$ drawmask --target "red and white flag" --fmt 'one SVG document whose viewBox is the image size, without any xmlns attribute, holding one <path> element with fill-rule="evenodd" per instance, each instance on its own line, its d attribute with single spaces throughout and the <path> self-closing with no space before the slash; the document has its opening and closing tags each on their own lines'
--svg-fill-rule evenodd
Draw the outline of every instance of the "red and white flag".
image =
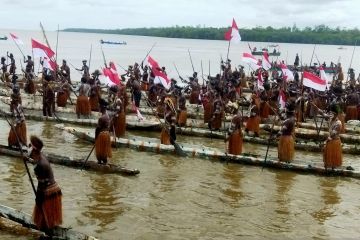
<svg viewBox="0 0 360 240">
<path fill-rule="evenodd" d="M 290 71 L 285 64 L 281 63 L 280 66 L 281 69 L 283 74 L 283 79 L 287 81 L 289 81 L 294 80 L 294 76 L 292 72 L 291 73 L 291 69 Z"/>
<path fill-rule="evenodd" d="M 119 78 L 115 64 L 112 62 L 110 62 L 109 67 L 110 68 L 103 68 L 103 74 L 105 78 L 106 84 L 110 85 L 110 86 L 114 85 L 118 85 L 121 84 L 120 78 Z"/>
<path fill-rule="evenodd" d="M 279 92 L 279 102 L 280 108 L 283 108 L 281 109 L 285 108 L 286 104 L 286 97 L 283 91 L 281 89 Z"/>
<path fill-rule="evenodd" d="M 154 83 L 156 84 L 160 83 L 168 90 L 170 89 L 171 83 L 170 79 L 162 72 L 156 68 L 152 68 L 152 71 L 155 77 L 154 79 Z"/>
<path fill-rule="evenodd" d="M 233 19 L 232 23 L 232 27 L 225 33 L 225 39 L 231 42 L 236 43 L 240 43 L 241 39 L 241 37 L 239 31 L 239 30 L 236 23 L 234 19 Z"/>
<path fill-rule="evenodd" d="M 324 80 L 317 76 L 309 72 L 305 71 L 303 73 L 303 84 L 304 86 L 312 88 L 319 91 L 325 91 L 327 85 L 326 80 Z"/>
<path fill-rule="evenodd" d="M 319 69 L 320 71 L 320 78 L 324 80 L 325 80 L 326 84 L 331 84 L 331 81 L 329 81 L 327 76 L 322 66 L 321 65 Z"/>
<path fill-rule="evenodd" d="M 43 60 L 43 67 L 51 70 L 54 71 L 57 69 L 57 64 L 53 61 L 47 57 L 44 57 Z"/>
<path fill-rule="evenodd" d="M 262 72 L 260 69 L 258 72 L 258 77 L 257 81 L 258 89 L 260 90 L 264 90 L 264 85 L 263 87 L 264 81 L 262 76 Z"/>
<path fill-rule="evenodd" d="M 55 54 L 50 48 L 43 44 L 33 39 L 31 39 L 32 47 L 34 56 L 36 57 L 40 57 L 45 58 L 45 57 L 52 58 Z"/>
<path fill-rule="evenodd" d="M 251 64 L 257 65 L 258 64 L 258 60 L 250 53 L 243 53 L 242 57 L 242 61 L 246 63 Z"/>
<path fill-rule="evenodd" d="M 262 66 L 265 70 L 269 70 L 271 67 L 272 66 L 269 60 L 269 55 L 267 51 L 263 51 L 263 55 Z"/>
<path fill-rule="evenodd" d="M 157 61 L 156 61 L 150 56 L 148 56 L 148 60 L 147 58 L 148 64 L 151 68 L 152 69 L 156 68 L 157 69 L 161 69 Z"/>
<path fill-rule="evenodd" d="M 24 44 L 22 40 L 18 38 L 15 34 L 11 33 L 10 34 L 10 35 L 16 44 L 21 45 L 23 45 Z"/>
</svg>

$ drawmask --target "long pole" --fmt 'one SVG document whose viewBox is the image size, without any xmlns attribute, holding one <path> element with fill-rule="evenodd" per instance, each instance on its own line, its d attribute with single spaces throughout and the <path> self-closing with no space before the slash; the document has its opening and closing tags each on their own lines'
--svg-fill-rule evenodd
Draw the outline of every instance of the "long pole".
<svg viewBox="0 0 360 240">
<path fill-rule="evenodd" d="M 192 59 L 191 54 L 189 49 L 188 48 L 188 52 L 190 59 L 193 71 L 194 73 L 195 71 Z"/>
<path fill-rule="evenodd" d="M 203 68 L 202 59 L 201 61 L 201 65 L 202 79 L 202 85 L 204 85 L 204 79 Z"/>
<path fill-rule="evenodd" d="M 107 67 L 105 55 L 103 49 L 101 45 L 102 57 L 103 55 L 104 66 Z"/>
<path fill-rule="evenodd" d="M 14 42 L 17 47 L 21 53 L 24 58 L 25 58 L 25 56 L 23 52 L 20 47 L 14 39 L 13 40 Z"/>
<path fill-rule="evenodd" d="M 229 58 L 228 59 L 229 56 L 230 45 L 231 41 L 229 40 L 227 51 L 227 58 L 226 58 L 228 62 Z"/>
<path fill-rule="evenodd" d="M 90 70 L 91 61 L 92 53 L 92 43 L 90 49 L 89 63 L 89 72 Z"/>
<path fill-rule="evenodd" d="M 349 69 L 351 68 L 354 55 L 355 49 L 357 44 L 357 40 L 356 39 L 354 46 L 351 59 Z M 349 75 L 349 71 L 348 70 L 347 79 L 348 80 Z"/>
<path fill-rule="evenodd" d="M 58 46 L 59 32 L 59 23 L 58 25 L 57 33 L 56 48 L 56 54 L 55 61 L 57 64 L 58 54 Z"/>
<path fill-rule="evenodd" d="M 48 47 L 51 48 L 48 40 L 43 26 L 41 22 L 40 21 L 40 26 L 42 30 L 43 36 L 45 40 Z"/>
<path fill-rule="evenodd" d="M 155 42 L 147 53 L 143 60 L 142 61 L 142 65 L 143 63 L 146 59 L 147 57 L 155 46 L 156 44 L 156 42 Z"/>
<path fill-rule="evenodd" d="M 309 67 L 311 67 L 312 62 L 315 50 L 316 46 L 316 45 L 315 43 L 313 50 L 311 58 L 310 65 Z"/>
<path fill-rule="evenodd" d="M 27 174 L 33 190 L 35 196 L 37 196 L 37 192 L 32 178 L 30 173 L 29 168 L 26 162 L 25 156 L 21 145 L 19 137 L 14 127 L 10 122 L 6 116 L 6 114 L 4 114 L 5 119 L 11 128 L 15 135 L 18 143 L 22 159 L 26 169 Z M 42 206 L 38 206 L 41 210 L 44 217 L 44 220 L 47 227 L 48 225 L 48 219 L 43 207 Z"/>
</svg>

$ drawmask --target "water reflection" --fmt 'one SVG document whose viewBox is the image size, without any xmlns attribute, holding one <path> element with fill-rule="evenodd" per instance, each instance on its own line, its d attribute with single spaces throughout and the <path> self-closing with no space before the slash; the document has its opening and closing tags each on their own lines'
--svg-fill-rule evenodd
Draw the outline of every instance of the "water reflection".
<svg viewBox="0 0 360 240">
<path fill-rule="evenodd" d="M 164 168 L 162 172 L 156 179 L 157 179 L 155 183 L 153 184 L 157 185 L 157 187 L 162 193 L 167 192 L 171 192 L 175 190 L 175 189 L 174 185 L 178 182 L 179 178 L 179 171 L 173 171 L 172 169 L 177 166 L 180 162 L 181 160 L 175 156 L 167 155 L 162 155 L 158 158 L 160 163 Z"/>
<path fill-rule="evenodd" d="M 240 203 L 239 205 L 240 200 L 244 197 L 244 193 L 242 191 L 241 186 L 241 182 L 243 178 L 243 175 L 241 166 L 233 164 L 224 164 L 222 176 L 228 181 L 229 188 L 228 186 L 227 188 L 222 190 L 222 192 L 225 196 L 225 200 L 222 201 L 229 203 L 230 207 L 236 208 L 240 207 Z"/>
<path fill-rule="evenodd" d="M 95 231 L 98 233 L 105 232 L 111 230 L 115 230 L 116 226 L 110 225 L 115 222 L 118 216 L 122 215 L 126 209 L 120 199 L 119 191 L 121 193 L 121 186 L 118 181 L 120 179 L 117 177 L 109 177 L 106 175 L 90 175 L 90 185 L 91 189 L 87 190 L 88 205 L 84 206 L 86 210 L 82 214 L 89 219 L 90 222 L 96 221 L 95 225 L 96 224 L 99 228 Z"/>
<path fill-rule="evenodd" d="M 320 224 L 324 224 L 326 220 L 330 219 L 331 217 L 335 216 L 335 205 L 339 204 L 341 200 L 341 198 L 336 188 L 339 182 L 339 180 L 334 178 L 331 179 L 327 178 L 319 178 L 319 182 L 321 187 L 322 194 L 321 196 L 325 205 L 322 208 L 317 211 L 316 211 L 311 214 L 315 220 L 317 220 Z"/>
<path fill-rule="evenodd" d="M 7 198 L 10 202 L 14 202 L 21 204 L 23 199 L 24 198 L 19 198 L 18 195 L 27 192 L 31 190 L 31 186 L 29 181 L 24 182 L 25 176 L 27 181 L 28 177 L 24 175 L 27 175 L 26 170 L 24 164 L 20 158 L 9 158 L 8 165 L 8 174 L 10 174 L 6 177 L 2 179 L 6 181 L 7 183 L 8 181 L 11 188 L 10 192 L 7 197 Z M 30 171 L 31 173 L 32 168 L 33 167 L 29 166 Z"/>
</svg>

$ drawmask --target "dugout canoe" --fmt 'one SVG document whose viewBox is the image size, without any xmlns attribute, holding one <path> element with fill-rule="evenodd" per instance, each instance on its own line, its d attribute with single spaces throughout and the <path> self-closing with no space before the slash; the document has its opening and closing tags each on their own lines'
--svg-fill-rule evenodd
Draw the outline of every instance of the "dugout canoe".
<svg viewBox="0 0 360 240">
<path fill-rule="evenodd" d="M 23 227 L 35 230 L 41 232 L 33 222 L 32 219 L 31 215 L 4 205 L 0 205 L 0 217 L 2 217 L 18 223 L 22 225 Z M 78 240 L 97 240 L 96 238 L 76 231 L 71 228 L 67 228 L 59 226 L 53 229 L 49 235 L 50 235 L 54 238 L 51 239 Z"/>
<path fill-rule="evenodd" d="M 295 128 L 295 137 L 297 138 L 306 139 L 310 139 L 314 141 L 324 141 L 328 138 L 329 134 L 328 132 L 324 131 L 320 131 L 319 133 L 315 130 L 306 129 L 302 128 Z M 340 138 L 343 143 L 347 143 L 356 145 L 360 143 L 360 137 L 359 135 L 349 134 L 339 134 Z M 268 124 L 262 124 L 260 128 L 266 131 L 271 131 L 271 126 Z M 277 132 L 280 131 L 281 127 L 279 126 L 274 126 L 274 127 L 273 131 Z"/>
<path fill-rule="evenodd" d="M 260 166 L 268 168 L 272 168 L 311 174 L 330 176 L 342 176 L 360 179 L 360 170 L 355 170 L 350 166 L 343 167 L 336 169 L 326 169 L 319 163 L 309 162 L 305 163 L 297 160 L 291 163 L 280 162 L 276 159 L 268 158 L 265 162 L 264 157 L 245 153 L 241 155 L 233 155 L 222 152 L 215 149 L 201 147 L 187 146 L 179 144 L 184 153 L 189 157 L 196 157 L 211 160 L 236 163 L 240 164 Z M 154 141 L 150 141 L 150 138 L 145 139 L 133 138 L 134 139 L 116 138 L 116 146 L 129 148 L 137 150 L 137 151 L 152 152 L 159 154 L 175 154 L 175 147 L 171 145 L 164 145 Z M 94 142 L 94 137 L 89 133 L 85 131 L 81 131 L 70 127 L 59 126 L 59 128 L 82 139 L 90 142 Z M 111 142 L 115 145 L 114 141 Z"/>
<path fill-rule="evenodd" d="M 100 172 L 110 174 L 117 174 L 125 176 L 131 176 L 139 174 L 141 172 L 137 169 L 132 169 L 119 166 L 120 165 L 110 164 L 105 165 L 103 164 L 99 164 L 94 161 L 88 161 L 84 166 L 84 170 Z M 74 159 L 71 157 L 58 155 L 50 153 L 44 153 L 48 160 L 53 164 L 79 169 L 81 169 L 86 159 Z M 4 145 L 0 145 L 0 154 L 15 157 L 21 157 L 21 153 L 18 149 L 9 147 Z M 23 152 L 28 152 L 25 148 Z"/>
</svg>

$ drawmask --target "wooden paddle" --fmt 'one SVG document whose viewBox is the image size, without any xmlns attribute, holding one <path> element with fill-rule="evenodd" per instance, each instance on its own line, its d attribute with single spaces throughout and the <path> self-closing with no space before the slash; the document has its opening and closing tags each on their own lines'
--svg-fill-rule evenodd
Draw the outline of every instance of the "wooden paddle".
<svg viewBox="0 0 360 240">
<path fill-rule="evenodd" d="M 5 119 L 11 128 L 15 135 L 18 143 L 19 144 L 19 148 L 21 155 L 21 157 L 23 160 L 24 165 L 30 182 L 35 196 L 37 196 L 37 192 L 32 178 L 30 173 L 29 168 L 26 162 L 25 156 L 21 145 L 20 139 L 14 127 L 10 122 L 7 117 L 5 113 L 4 115 Z M 39 206 L 37 202 L 36 203 L 41 210 L 44 217 L 45 225 L 48 226 L 48 219 L 45 211 L 44 210 L 43 206 Z"/>
</svg>

